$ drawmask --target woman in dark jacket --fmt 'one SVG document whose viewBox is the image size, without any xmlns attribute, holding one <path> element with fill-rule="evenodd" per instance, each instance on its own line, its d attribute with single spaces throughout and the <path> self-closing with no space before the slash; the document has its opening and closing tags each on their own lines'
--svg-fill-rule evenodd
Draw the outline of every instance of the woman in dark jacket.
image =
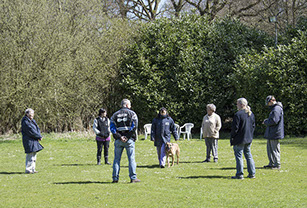
<svg viewBox="0 0 307 208">
<path fill-rule="evenodd" d="M 247 167 L 249 175 L 247 176 L 250 178 L 255 178 L 255 166 L 253 158 L 250 149 L 253 138 L 253 135 L 255 127 L 255 119 L 254 115 L 251 110 L 246 99 L 245 98 L 241 98 L 237 100 L 237 105 L 238 111 L 233 118 L 231 134 L 231 145 L 233 145 L 234 153 L 236 160 L 236 176 L 233 176 L 232 179 L 243 179 L 243 152 L 247 162 Z"/>
<path fill-rule="evenodd" d="M 165 161 L 166 157 L 165 150 L 165 144 L 170 141 L 171 135 L 172 133 L 176 141 L 179 139 L 178 136 L 177 130 L 175 126 L 175 124 L 173 120 L 167 113 L 167 112 L 166 108 L 161 108 L 157 117 L 153 119 L 151 130 L 151 140 L 154 141 L 154 145 L 156 146 L 157 150 L 158 158 L 160 167 L 163 168 L 165 167 Z"/>
<path fill-rule="evenodd" d="M 38 142 L 42 140 L 42 138 L 39 127 L 37 125 L 34 119 L 34 110 L 29 108 L 25 111 L 25 115 L 22 120 L 21 122 L 22 128 L 22 139 L 24 148 L 26 155 L 26 168 L 25 173 L 38 173 L 35 169 L 36 165 L 36 153 L 43 149 L 43 146 Z"/>
</svg>

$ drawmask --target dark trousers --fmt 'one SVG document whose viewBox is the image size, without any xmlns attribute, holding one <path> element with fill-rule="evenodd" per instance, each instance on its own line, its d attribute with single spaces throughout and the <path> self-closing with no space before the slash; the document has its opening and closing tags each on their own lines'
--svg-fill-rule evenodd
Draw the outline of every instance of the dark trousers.
<svg viewBox="0 0 307 208">
<path fill-rule="evenodd" d="M 101 158 L 102 149 L 102 145 L 104 148 L 104 156 L 105 158 L 108 157 L 108 153 L 109 145 L 110 141 L 100 141 L 96 140 L 97 144 L 97 159 L 98 157 Z"/>
</svg>

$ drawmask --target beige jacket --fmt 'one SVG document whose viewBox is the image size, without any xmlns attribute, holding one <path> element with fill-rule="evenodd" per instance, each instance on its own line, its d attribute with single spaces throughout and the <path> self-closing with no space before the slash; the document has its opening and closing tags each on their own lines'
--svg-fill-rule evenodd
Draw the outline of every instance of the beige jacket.
<svg viewBox="0 0 307 208">
<path fill-rule="evenodd" d="M 203 118 L 202 125 L 203 134 L 203 138 L 219 138 L 219 130 L 220 130 L 222 126 L 220 116 L 215 113 L 213 113 L 210 117 L 207 113 Z"/>
</svg>

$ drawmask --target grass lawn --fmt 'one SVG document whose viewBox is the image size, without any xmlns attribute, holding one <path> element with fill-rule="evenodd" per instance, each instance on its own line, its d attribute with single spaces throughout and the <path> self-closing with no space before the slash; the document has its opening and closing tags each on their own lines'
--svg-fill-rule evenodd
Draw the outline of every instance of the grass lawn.
<svg viewBox="0 0 307 208">
<path fill-rule="evenodd" d="M 66 133 L 64 134 L 45 134 L 42 143 L 45 149 L 37 154 L 37 174 L 24 174 L 25 156 L 20 135 L 0 136 L 1 155 L 0 160 L 1 167 L 0 172 L 0 207 L 307 207 L 307 169 L 306 165 L 307 155 L 307 138 L 293 138 L 288 137 L 281 141 L 281 156 L 282 168 L 278 170 L 269 170 L 261 168 L 268 163 L 266 152 L 266 139 L 253 139 L 252 152 L 256 166 L 256 179 L 233 180 L 230 177 L 235 175 L 235 159 L 228 139 L 219 139 L 219 163 L 201 163 L 205 158 L 206 149 L 204 140 L 194 139 L 189 141 L 181 139 L 178 143 L 181 149 L 180 164 L 170 168 L 159 169 L 155 147 L 150 140 L 143 140 L 144 136 L 140 136 L 136 144 L 136 151 L 137 173 L 141 183 L 131 184 L 128 175 L 128 164 L 125 150 L 121 162 L 120 180 L 118 184 L 112 184 L 112 166 L 106 165 L 96 166 L 96 145 L 93 134 L 79 133 Z M 110 162 L 113 162 L 114 142 L 110 143 Z M 247 171 L 245 167 L 245 176 L 247 176 Z M 194 135 L 195 139 L 199 135 Z"/>
</svg>

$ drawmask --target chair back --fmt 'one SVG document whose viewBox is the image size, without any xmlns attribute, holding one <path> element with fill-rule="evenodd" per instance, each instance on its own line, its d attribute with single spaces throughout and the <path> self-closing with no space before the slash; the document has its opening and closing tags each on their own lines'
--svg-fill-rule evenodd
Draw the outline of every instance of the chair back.
<svg viewBox="0 0 307 208">
<path fill-rule="evenodd" d="M 152 124 L 145 124 L 144 126 L 145 134 L 151 134 L 151 128 Z"/>
</svg>

